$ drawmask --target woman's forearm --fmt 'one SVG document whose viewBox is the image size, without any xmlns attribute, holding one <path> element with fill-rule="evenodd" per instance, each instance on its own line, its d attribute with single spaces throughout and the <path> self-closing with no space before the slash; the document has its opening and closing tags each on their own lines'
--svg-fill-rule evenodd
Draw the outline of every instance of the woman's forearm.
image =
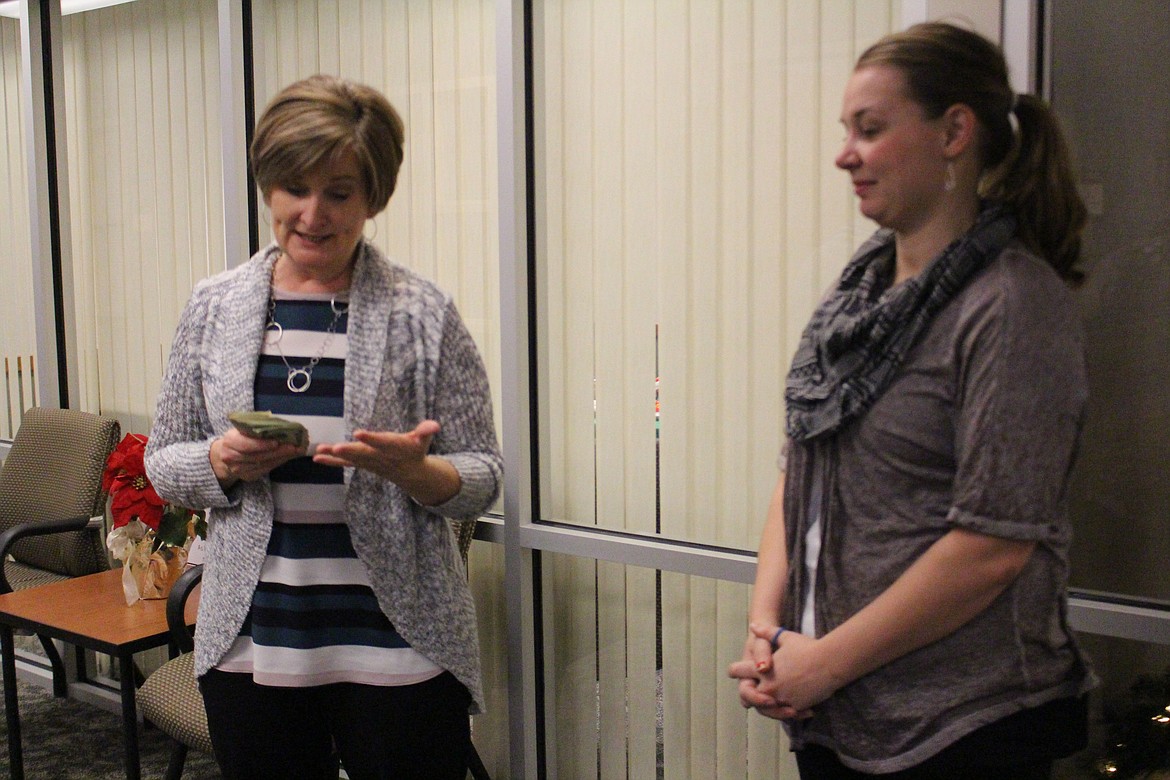
<svg viewBox="0 0 1170 780">
<path fill-rule="evenodd" d="M 750 622 L 778 623 L 783 605 L 788 569 L 785 523 L 783 512 L 783 503 L 785 480 L 783 472 L 778 478 L 771 498 L 761 538 L 757 559 L 757 567 L 748 616 Z"/>
<path fill-rule="evenodd" d="M 428 455 L 414 468 L 401 470 L 391 479 L 413 499 L 423 506 L 435 506 L 445 503 L 456 495 L 461 487 L 461 477 L 451 462 L 440 456 Z"/>
<path fill-rule="evenodd" d="M 997 538 L 956 528 L 937 541 L 881 595 L 818 642 L 817 653 L 839 688 L 900 657 L 949 635 L 986 609 L 1015 579 L 1026 564 L 1036 543 Z"/>
</svg>

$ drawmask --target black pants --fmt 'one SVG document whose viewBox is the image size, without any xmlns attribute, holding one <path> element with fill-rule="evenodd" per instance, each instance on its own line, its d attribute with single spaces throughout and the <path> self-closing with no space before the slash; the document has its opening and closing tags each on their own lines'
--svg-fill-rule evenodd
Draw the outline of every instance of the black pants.
<svg viewBox="0 0 1170 780">
<path fill-rule="evenodd" d="M 801 780 L 977 780 L 1049 780 L 1055 760 L 1081 750 L 1087 742 L 1087 699 L 1083 698 L 1063 699 L 1016 713 L 976 730 L 919 765 L 899 772 L 877 775 L 862 773 L 844 766 L 833 751 L 818 745 L 809 745 L 796 753 Z"/>
<path fill-rule="evenodd" d="M 417 685 L 390 687 L 342 683 L 309 688 L 284 688 L 255 685 L 250 675 L 212 670 L 199 679 L 216 759 L 226 780 L 337 780 L 339 759 L 352 780 L 410 779 L 461 780 L 466 777 L 470 747 L 469 705 L 471 698 L 466 688 L 449 672 Z"/>
</svg>

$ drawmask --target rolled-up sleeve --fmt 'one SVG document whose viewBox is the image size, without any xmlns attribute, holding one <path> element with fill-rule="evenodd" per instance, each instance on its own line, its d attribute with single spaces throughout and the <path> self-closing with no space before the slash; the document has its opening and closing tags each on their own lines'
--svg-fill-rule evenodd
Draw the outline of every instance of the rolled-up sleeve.
<svg viewBox="0 0 1170 780">
<path fill-rule="evenodd" d="M 991 535 L 1024 540 L 1041 540 L 1066 533 L 1064 510 L 1069 474 L 1081 428 L 1087 395 L 1082 336 L 1070 294 L 1063 283 L 1047 269 L 1029 272 L 1009 264 L 997 284 L 986 284 L 987 294 L 974 302 L 964 319 L 956 422 L 957 471 L 949 520 L 956 526 Z"/>
</svg>

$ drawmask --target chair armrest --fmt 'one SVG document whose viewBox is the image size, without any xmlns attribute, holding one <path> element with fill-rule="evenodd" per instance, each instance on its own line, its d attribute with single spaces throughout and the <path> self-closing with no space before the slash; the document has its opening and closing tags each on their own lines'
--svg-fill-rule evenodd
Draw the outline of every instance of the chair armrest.
<svg viewBox="0 0 1170 780">
<path fill-rule="evenodd" d="M 172 639 L 181 653 L 189 652 L 193 649 L 194 643 L 193 634 L 186 621 L 185 611 L 187 602 L 195 587 L 201 580 L 203 572 L 203 564 L 198 564 L 190 567 L 177 579 L 168 596 L 166 604 L 166 614 L 168 626 Z"/>
<path fill-rule="evenodd" d="M 468 559 L 470 547 L 474 537 L 478 519 L 473 517 L 469 519 L 450 519 L 448 522 L 455 536 L 458 550 L 466 570 L 468 567 Z"/>
<path fill-rule="evenodd" d="M 6 559 L 13 544 L 20 539 L 27 537 L 74 531 L 84 530 L 88 525 L 91 519 L 87 516 L 42 522 L 27 522 L 10 527 L 0 535 L 0 593 L 9 593 L 13 590 L 5 575 L 3 563 Z"/>
</svg>

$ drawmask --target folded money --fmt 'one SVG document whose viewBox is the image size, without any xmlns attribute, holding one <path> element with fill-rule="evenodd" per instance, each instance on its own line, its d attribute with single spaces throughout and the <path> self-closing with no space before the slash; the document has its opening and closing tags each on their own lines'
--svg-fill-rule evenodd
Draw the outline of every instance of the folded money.
<svg viewBox="0 0 1170 780">
<path fill-rule="evenodd" d="M 235 427 L 245 434 L 254 438 L 274 439 L 300 446 L 306 446 L 308 442 L 308 431 L 302 424 L 273 415 L 270 411 L 240 411 L 229 414 L 229 419 Z"/>
</svg>

